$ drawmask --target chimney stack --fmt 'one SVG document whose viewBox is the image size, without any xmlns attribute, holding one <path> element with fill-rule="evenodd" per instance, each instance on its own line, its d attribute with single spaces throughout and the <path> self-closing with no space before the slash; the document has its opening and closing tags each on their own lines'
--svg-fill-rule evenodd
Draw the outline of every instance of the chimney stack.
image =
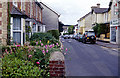
<svg viewBox="0 0 120 78">
<path fill-rule="evenodd" d="M 100 8 L 100 3 L 98 3 L 97 6 L 97 8 Z"/>
</svg>

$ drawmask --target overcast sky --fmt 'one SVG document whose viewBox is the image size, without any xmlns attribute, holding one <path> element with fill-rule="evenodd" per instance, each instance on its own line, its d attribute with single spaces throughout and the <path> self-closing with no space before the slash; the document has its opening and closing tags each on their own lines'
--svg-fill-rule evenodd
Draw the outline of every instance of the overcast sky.
<svg viewBox="0 0 120 78">
<path fill-rule="evenodd" d="M 73 25 L 77 24 L 77 20 L 86 14 L 91 11 L 91 6 L 96 6 L 97 3 L 100 3 L 100 7 L 103 8 L 108 8 L 108 7 L 110 0 L 39 0 L 37 1 L 41 1 L 46 4 L 52 9 L 58 13 L 59 15 L 60 13 L 60 17 L 59 20 L 63 22 L 65 24 L 69 24 Z"/>
</svg>

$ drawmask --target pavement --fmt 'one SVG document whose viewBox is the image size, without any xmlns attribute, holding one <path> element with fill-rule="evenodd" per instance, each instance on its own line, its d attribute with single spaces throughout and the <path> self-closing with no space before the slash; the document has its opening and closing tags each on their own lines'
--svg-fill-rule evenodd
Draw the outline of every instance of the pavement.
<svg viewBox="0 0 120 78">
<path fill-rule="evenodd" d="M 68 51 L 63 51 L 63 53 L 66 53 L 65 58 L 65 68 L 66 76 L 118 76 L 118 52 L 117 50 L 109 49 L 109 48 L 98 45 L 98 44 L 102 44 L 104 43 L 97 42 L 97 44 L 88 44 L 90 43 L 84 44 L 82 43 L 72 39 L 61 39 L 61 41 L 63 44 L 64 48 L 68 48 Z"/>
<path fill-rule="evenodd" d="M 99 41 L 98 40 L 96 44 L 107 48 L 115 49 L 119 49 L 117 44 L 108 43 Z"/>
</svg>

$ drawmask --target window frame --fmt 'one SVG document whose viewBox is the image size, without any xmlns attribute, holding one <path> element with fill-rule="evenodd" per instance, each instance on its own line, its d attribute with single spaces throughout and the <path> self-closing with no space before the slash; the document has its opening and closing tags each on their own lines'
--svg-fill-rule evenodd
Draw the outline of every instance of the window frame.
<svg viewBox="0 0 120 78">
<path fill-rule="evenodd" d="M 13 1 L 13 5 L 16 7 L 18 7 L 18 5 L 16 1 L 14 0 Z"/>
</svg>

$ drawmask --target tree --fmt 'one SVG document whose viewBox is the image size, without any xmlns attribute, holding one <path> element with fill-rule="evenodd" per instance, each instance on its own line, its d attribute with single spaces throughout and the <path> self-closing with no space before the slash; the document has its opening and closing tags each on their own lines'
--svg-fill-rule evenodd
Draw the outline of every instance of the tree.
<svg viewBox="0 0 120 78">
<path fill-rule="evenodd" d="M 102 23 L 100 24 L 96 23 L 96 27 L 95 25 L 93 28 L 94 31 L 99 38 L 100 34 L 105 34 L 106 37 L 108 32 L 109 33 L 110 32 L 110 28 L 109 25 L 104 24 Z"/>
<path fill-rule="evenodd" d="M 68 33 L 70 34 L 74 34 L 74 26 L 69 26 L 68 29 Z"/>
</svg>

